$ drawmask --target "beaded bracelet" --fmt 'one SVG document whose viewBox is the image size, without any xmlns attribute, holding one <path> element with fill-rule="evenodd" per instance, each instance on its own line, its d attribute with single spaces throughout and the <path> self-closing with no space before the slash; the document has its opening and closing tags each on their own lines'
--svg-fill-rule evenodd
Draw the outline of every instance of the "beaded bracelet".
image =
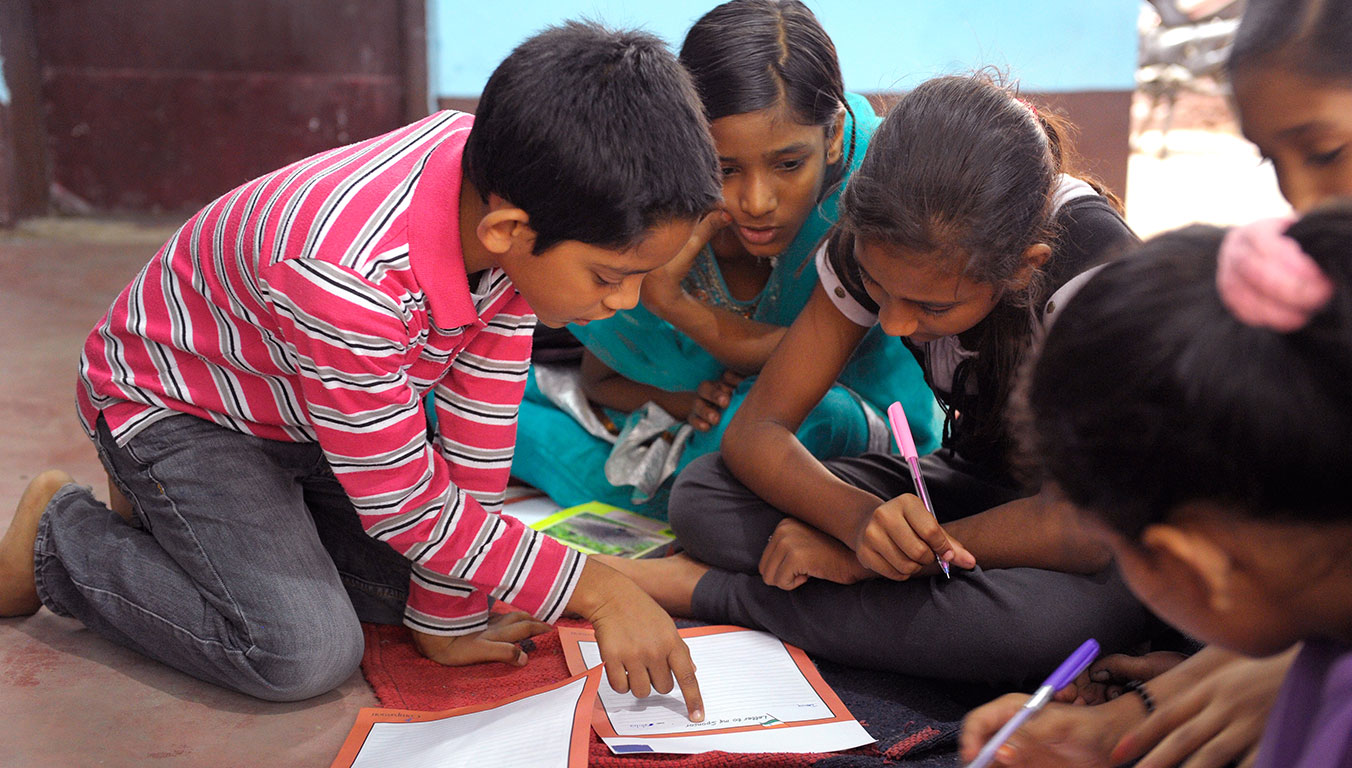
<svg viewBox="0 0 1352 768">
<path fill-rule="evenodd" d="M 1133 680 L 1125 683 L 1124 690 L 1138 695 L 1143 703 L 1148 714 L 1153 713 L 1156 708 L 1152 697 L 1142 681 Z"/>
</svg>

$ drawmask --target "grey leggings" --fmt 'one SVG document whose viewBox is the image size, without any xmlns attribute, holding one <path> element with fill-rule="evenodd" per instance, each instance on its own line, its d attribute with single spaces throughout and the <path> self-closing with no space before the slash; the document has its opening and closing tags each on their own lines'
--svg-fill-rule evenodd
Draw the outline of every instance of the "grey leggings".
<svg viewBox="0 0 1352 768">
<path fill-rule="evenodd" d="M 669 504 L 670 523 L 690 555 L 714 567 L 697 584 L 693 598 L 694 618 L 717 623 L 730 623 L 766 630 L 814 654 L 845 664 L 912 675 L 997 685 L 1034 686 L 1088 636 L 1098 639 L 1105 654 L 1121 650 L 1142 639 L 1153 620 L 1127 589 L 1114 568 L 1089 576 L 1031 568 L 953 571 L 953 579 L 923 578 L 901 582 L 877 579 L 846 586 L 815 579 L 789 592 L 764 584 L 757 569 L 765 544 L 784 515 L 739 483 L 717 454 L 696 460 L 679 476 Z M 973 514 L 1018 497 L 1015 489 L 980 478 L 966 462 L 946 451 L 922 459 L 928 489 L 942 522 Z M 905 464 L 895 455 L 871 454 L 824 462 L 832 473 L 886 500 L 914 490 Z"/>
</svg>

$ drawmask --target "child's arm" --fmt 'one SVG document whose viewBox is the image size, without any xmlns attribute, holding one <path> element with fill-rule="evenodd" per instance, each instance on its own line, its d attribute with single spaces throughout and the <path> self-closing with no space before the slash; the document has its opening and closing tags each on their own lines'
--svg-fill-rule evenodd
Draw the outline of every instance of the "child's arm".
<svg viewBox="0 0 1352 768">
<path fill-rule="evenodd" d="M 697 391 L 674 392 L 631 380 L 615 371 L 588 351 L 583 354 L 581 365 L 581 388 L 591 402 L 621 411 L 632 412 L 650 401 L 656 403 L 676 419 L 688 421 L 699 430 L 706 431 L 718 422 L 740 378 L 735 375 L 727 375 L 721 380 L 703 382 Z"/>
<path fill-rule="evenodd" d="M 662 301 L 649 299 L 647 293 L 650 276 L 644 280 L 644 304 L 656 315 L 687 335 L 727 368 L 746 375 L 754 374 L 762 368 L 788 330 L 780 326 L 756 321 L 727 310 L 706 305 L 683 291 Z"/>
<path fill-rule="evenodd" d="M 1282 683 L 1300 650 L 1300 644 L 1269 658 L 1250 658 L 1210 645 L 1183 663 L 1151 680 L 1148 689 L 1157 702 L 1157 709 L 1121 736 L 1110 757 L 1119 764 L 1141 758 L 1141 765 L 1172 766 L 1205 756 L 1212 765 L 1252 764 L 1271 709 L 1278 696 Z M 1130 694 L 1118 698 L 1135 698 Z"/>
<path fill-rule="evenodd" d="M 1052 703 L 1011 738 L 1003 765 L 1018 766 L 1068 765 L 1119 765 L 1149 753 L 1141 765 L 1174 766 L 1187 759 L 1189 764 L 1228 765 L 1254 751 L 1282 679 L 1295 657 L 1295 649 L 1264 659 L 1251 659 L 1211 646 L 1149 681 L 1149 692 L 1158 707 L 1153 713 L 1147 712 L 1140 697 L 1128 693 L 1103 704 L 1089 706 Z M 959 746 L 964 760 L 973 758 L 987 739 L 1027 702 L 1027 694 L 1009 694 L 973 710 L 964 720 Z"/>
<path fill-rule="evenodd" d="M 517 414 L 527 381 L 534 316 L 524 298 L 503 288 L 490 326 L 467 341 L 437 383 L 438 434 L 429 441 L 421 389 L 409 377 L 410 350 L 417 350 L 423 334 L 405 315 L 406 297 L 403 283 L 379 284 L 341 264 L 289 258 L 260 271 L 260 279 L 280 324 L 279 337 L 300 364 L 300 395 L 319 444 L 367 532 L 413 562 L 404 622 L 419 633 L 444 637 L 472 635 L 455 658 L 474 661 L 495 650 L 481 641 L 503 640 L 489 607 L 490 599 L 502 599 L 548 624 L 562 613 L 585 568 L 585 556 L 508 516 L 495 514 L 508 480 L 516 436 Z M 436 640 L 422 647 L 456 646 L 460 640 Z"/>
<path fill-rule="evenodd" d="M 933 566 L 935 552 L 946 556 L 959 567 L 973 567 L 978 559 L 986 567 L 1039 567 L 1072 572 L 1097 572 L 1108 565 L 1107 551 L 1066 519 L 1064 506 L 1050 502 L 1045 494 L 1018 500 L 940 527 L 912 493 L 884 501 L 835 477 L 797 441 L 794 432 L 835 380 L 867 330 L 840 314 L 819 286 L 769 362 L 729 426 L 722 442 L 723 459 L 735 475 L 750 489 L 783 512 L 828 533 L 851 548 L 864 566 L 890 579 L 906 578 Z"/>
<path fill-rule="evenodd" d="M 800 444 L 794 433 L 831 386 L 868 330 L 842 315 L 819 285 L 756 381 L 725 433 L 721 447 L 727 467 L 749 488 L 779 510 L 833 536 L 850 548 L 863 566 L 889 579 L 906 579 L 935 564 L 936 553 L 959 567 L 974 568 L 975 560 L 956 538 L 945 532 L 916 496 L 907 493 L 893 500 L 883 500 L 836 477 Z"/>
<path fill-rule="evenodd" d="M 683 250 L 667 264 L 645 276 L 641 289 L 641 300 L 646 308 L 688 336 L 728 369 L 744 375 L 754 374 L 761 369 L 785 334 L 786 328 L 752 320 L 730 311 L 708 306 L 683 290 L 681 283 L 696 258 L 716 232 L 728 223 L 729 219 L 723 211 L 713 211 L 698 224 Z"/>
<path fill-rule="evenodd" d="M 701 722 L 705 715 L 694 666 L 687 647 L 668 614 L 630 579 L 594 558 L 588 558 L 567 606 L 568 611 L 581 616 L 592 623 L 607 677 L 612 687 L 619 692 L 631 691 L 637 697 L 646 697 L 652 688 L 665 694 L 678 687 L 686 704 L 690 721 Z"/>
<path fill-rule="evenodd" d="M 1038 494 L 1006 503 L 977 514 L 952 521 L 945 526 L 950 533 L 960 539 L 985 568 L 1033 567 L 1072 573 L 1097 573 L 1110 565 L 1111 557 L 1105 546 L 1083 532 L 1069 508 L 1052 487 L 1045 487 Z"/>
<path fill-rule="evenodd" d="M 702 698 L 688 649 L 668 614 L 630 579 L 593 558 L 588 558 L 565 610 L 583 617 L 593 624 L 600 653 L 609 682 L 620 694 L 631 690 L 636 697 L 645 697 L 653 690 L 665 694 L 679 687 L 692 722 L 703 720 Z M 463 665 L 494 661 L 524 666 L 528 655 L 515 643 L 550 629 L 549 625 L 532 619 L 524 611 L 490 617 L 488 629 L 466 635 L 444 636 L 413 632 L 414 642 L 424 656 L 446 665 Z"/>
<path fill-rule="evenodd" d="M 796 440 L 796 430 L 833 384 L 868 329 L 852 322 L 835 308 L 819 285 L 766 365 L 728 427 L 721 444 L 723 459 L 734 474 L 751 490 L 784 513 L 808 523 L 851 546 L 858 522 L 885 501 L 837 478 Z"/>
</svg>

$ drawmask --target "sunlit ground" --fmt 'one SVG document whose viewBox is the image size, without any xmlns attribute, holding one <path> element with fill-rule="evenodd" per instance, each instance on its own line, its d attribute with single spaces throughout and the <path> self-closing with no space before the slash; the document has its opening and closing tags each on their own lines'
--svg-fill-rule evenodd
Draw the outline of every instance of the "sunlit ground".
<svg viewBox="0 0 1352 768">
<path fill-rule="evenodd" d="M 1133 136 L 1134 150 L 1130 156 L 1126 205 L 1128 222 L 1142 237 L 1197 221 L 1223 225 L 1242 223 L 1289 212 L 1288 206 L 1279 194 L 1271 165 L 1261 161 L 1256 149 L 1243 138 L 1217 98 L 1199 105 L 1200 96 L 1181 104 L 1174 126 L 1167 134 L 1167 156 L 1159 158 L 1162 135 L 1156 126 Z M 1141 101 L 1136 108 L 1136 125 L 1143 123 L 1145 105 Z"/>
</svg>

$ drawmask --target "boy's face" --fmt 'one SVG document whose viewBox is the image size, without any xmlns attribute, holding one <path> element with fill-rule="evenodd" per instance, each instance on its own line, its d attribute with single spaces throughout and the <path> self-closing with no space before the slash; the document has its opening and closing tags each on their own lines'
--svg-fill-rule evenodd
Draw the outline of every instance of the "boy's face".
<svg viewBox="0 0 1352 768">
<path fill-rule="evenodd" d="M 1297 211 L 1305 211 L 1329 197 L 1352 195 L 1352 86 L 1275 68 L 1246 67 L 1237 72 L 1233 85 L 1244 134 L 1273 165 L 1282 194 Z"/>
<path fill-rule="evenodd" d="M 689 238 L 695 221 L 668 221 L 655 227 L 632 248 L 618 251 L 574 241 L 562 241 L 538 254 L 530 254 L 528 248 L 513 249 L 501 257 L 500 264 L 514 284 L 536 313 L 541 324 L 556 328 L 572 323 L 585 324 L 591 321 L 607 318 L 619 311 L 633 308 L 638 303 L 640 284 L 646 274 L 664 265 L 676 255 Z"/>
</svg>

